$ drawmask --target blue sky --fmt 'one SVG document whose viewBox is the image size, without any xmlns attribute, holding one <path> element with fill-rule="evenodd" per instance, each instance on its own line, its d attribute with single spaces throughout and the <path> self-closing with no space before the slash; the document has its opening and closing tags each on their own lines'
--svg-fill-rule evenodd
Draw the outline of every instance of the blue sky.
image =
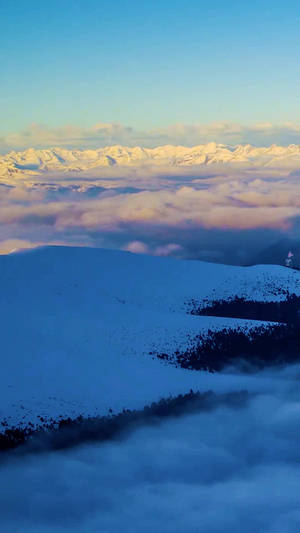
<svg viewBox="0 0 300 533">
<path fill-rule="evenodd" d="M 287 121 L 300 122 L 300 72 L 298 67 L 300 58 L 300 6 L 298 0 L 274 1 L 234 1 L 217 0 L 213 2 L 198 0 L 116 0 L 111 2 L 99 0 L 2 0 L 0 21 L 1 69 L 0 99 L 1 111 L 0 134 L 7 134 L 18 131 L 33 123 L 45 124 L 51 127 L 72 124 L 87 127 L 98 122 L 121 123 L 141 130 L 162 127 L 178 122 L 203 124 L 218 121 L 227 121 L 244 123 L 271 122 L 279 124 Z"/>
</svg>

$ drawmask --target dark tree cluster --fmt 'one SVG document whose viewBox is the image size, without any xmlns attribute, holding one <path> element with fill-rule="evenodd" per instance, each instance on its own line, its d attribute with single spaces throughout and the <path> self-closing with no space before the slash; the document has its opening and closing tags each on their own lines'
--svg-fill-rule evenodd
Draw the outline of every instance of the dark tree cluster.
<svg viewBox="0 0 300 533">
<path fill-rule="evenodd" d="M 190 347 L 182 351 L 176 351 L 173 355 L 163 354 L 157 355 L 161 358 L 177 364 L 183 368 L 199 370 L 219 371 L 230 365 L 239 366 L 248 371 L 256 371 L 269 366 L 300 362 L 300 297 L 295 294 L 288 293 L 285 300 L 278 302 L 251 301 L 239 296 L 228 300 L 216 300 L 203 307 L 197 306 L 194 301 L 191 314 L 196 315 L 259 320 L 278 323 L 267 326 L 259 326 L 245 332 L 242 328 L 214 331 L 208 330 L 205 335 L 201 334 L 195 337 Z"/>
<path fill-rule="evenodd" d="M 186 350 L 176 355 L 176 362 L 183 368 L 198 370 L 220 371 L 226 367 L 232 365 L 242 367 L 244 370 L 255 371 L 262 369 L 268 366 L 278 365 L 286 363 L 294 363 L 300 361 L 300 331 L 296 326 L 283 324 L 267 327 L 259 327 L 246 332 L 241 329 L 225 329 L 221 331 L 214 332 L 206 338 L 196 337 L 194 345 Z"/>
<path fill-rule="evenodd" d="M 202 393 L 191 390 L 186 394 L 181 394 L 174 398 L 171 397 L 154 402 L 140 410 L 124 410 L 120 414 L 100 417 L 79 417 L 75 419 L 61 419 L 58 424 L 54 421 L 45 428 L 34 429 L 30 428 L 20 429 L 7 429 L 0 437 L 0 451 L 11 450 L 18 447 L 22 444 L 27 446 L 22 447 L 22 452 L 43 452 L 49 450 L 57 450 L 71 447 L 88 442 L 103 442 L 124 437 L 129 432 L 142 425 L 154 425 L 167 418 L 181 416 L 185 414 L 214 410 L 219 404 L 228 405 L 238 408 L 244 406 L 250 395 L 245 391 L 218 395 L 211 391 Z"/>
<path fill-rule="evenodd" d="M 262 301 L 248 300 L 243 297 L 236 296 L 227 300 L 215 300 L 205 306 L 190 302 L 192 308 L 190 312 L 192 315 L 211 316 L 265 321 L 291 323 L 300 322 L 300 296 L 288 293 L 285 300 L 279 301 Z"/>
</svg>

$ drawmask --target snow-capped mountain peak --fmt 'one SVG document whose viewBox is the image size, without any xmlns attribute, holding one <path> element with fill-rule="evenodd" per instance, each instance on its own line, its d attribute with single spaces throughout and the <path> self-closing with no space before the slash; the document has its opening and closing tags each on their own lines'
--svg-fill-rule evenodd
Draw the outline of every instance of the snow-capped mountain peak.
<svg viewBox="0 0 300 533">
<path fill-rule="evenodd" d="M 15 173 L 39 173 L 49 171 L 81 171 L 95 168 L 115 165 L 124 166 L 135 166 L 140 164 L 171 165 L 189 165 L 234 164 L 238 163 L 262 166 L 274 165 L 285 166 L 300 166 L 300 146 L 292 144 L 286 147 L 273 144 L 268 147 L 255 147 L 249 144 L 234 147 L 211 142 L 206 144 L 190 147 L 167 145 L 154 148 L 144 148 L 139 146 L 129 147 L 117 145 L 91 150 L 70 149 L 59 147 L 40 149 L 29 148 L 19 152 L 13 151 L 0 158 L 0 178 L 11 176 Z"/>
</svg>

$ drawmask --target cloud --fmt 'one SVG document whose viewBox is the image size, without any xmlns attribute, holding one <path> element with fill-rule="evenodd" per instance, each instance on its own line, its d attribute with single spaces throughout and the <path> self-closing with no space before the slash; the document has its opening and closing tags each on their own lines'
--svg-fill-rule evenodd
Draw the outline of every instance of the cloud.
<svg viewBox="0 0 300 533">
<path fill-rule="evenodd" d="M 299 231 L 300 211 L 300 185 L 298 173 L 277 171 L 277 169 L 251 170 L 235 168 L 183 169 L 169 169 L 147 169 L 134 170 L 112 169 L 111 173 L 104 169 L 105 176 L 86 177 L 82 174 L 51 175 L 51 182 L 40 181 L 14 181 L 0 187 L 0 250 L 8 252 L 17 247 L 50 243 L 93 246 L 126 249 L 134 252 L 194 259 L 213 260 L 240 264 L 251 263 L 256 255 L 283 237 L 296 237 Z M 288 251 L 283 251 L 282 265 Z M 21 242 L 14 247 L 14 240 Z"/>
<path fill-rule="evenodd" d="M 69 228 L 79 227 L 87 230 L 116 231 L 123 231 L 125 226 L 130 225 L 167 228 L 175 227 L 188 229 L 197 228 L 250 229 L 263 227 L 268 228 L 285 228 L 289 226 L 291 217 L 300 215 L 300 194 L 287 192 L 283 193 L 281 185 L 277 194 L 273 183 L 269 194 L 249 191 L 227 194 L 230 187 L 216 186 L 204 190 L 185 185 L 175 190 L 144 191 L 133 194 L 119 194 L 112 196 L 105 196 L 88 200 L 84 198 L 80 201 L 75 202 L 66 200 L 46 202 L 35 202 L 23 204 L 11 202 L 2 204 L 0 215 L 0 223 L 5 224 L 21 223 L 25 226 L 35 226 L 49 225 L 55 227 L 59 231 Z"/>
<path fill-rule="evenodd" d="M 5 153 L 12 150 L 21 150 L 29 148 L 47 148 L 55 146 L 85 149 L 119 144 L 131 146 L 155 147 L 159 145 L 170 144 L 189 146 L 193 146 L 214 141 L 220 143 L 236 145 L 242 143 L 248 143 L 260 146 L 275 143 L 286 145 L 293 143 L 300 144 L 300 125 L 289 122 L 282 124 L 263 123 L 251 125 L 245 125 L 227 122 L 216 122 L 209 124 L 190 124 L 178 123 L 167 127 L 144 131 L 120 124 L 108 123 L 98 123 L 88 128 L 74 125 L 65 125 L 54 128 L 41 124 L 31 124 L 27 129 L 0 137 L 0 153 Z"/>
<path fill-rule="evenodd" d="M 181 245 L 172 243 L 169 243 L 151 248 L 152 247 L 140 241 L 132 241 L 122 248 L 123 250 L 128 251 L 139 254 L 145 254 L 164 257 L 172 256 L 173 257 L 180 257 L 183 252 L 183 249 Z"/>
<path fill-rule="evenodd" d="M 18 250 L 29 249 L 34 247 L 44 244 L 39 242 L 35 243 L 31 242 L 27 240 L 15 239 L 8 239 L 0 242 L 0 255 L 5 255 L 13 252 Z"/>
<path fill-rule="evenodd" d="M 27 129 L 7 136 L 0 139 L 0 145 L 1 149 L 8 147 L 14 149 L 34 147 L 42 147 L 57 146 L 70 147 L 93 146 L 98 143 L 99 145 L 108 144 L 116 144 L 134 135 L 133 129 L 116 124 L 103 124 L 99 123 L 89 128 L 85 128 L 74 125 L 67 125 L 55 128 L 51 128 L 45 125 L 39 124 L 31 124 Z"/>
<path fill-rule="evenodd" d="M 265 371 L 260 377 L 268 378 L 269 392 L 252 395 L 247 402 L 239 405 L 219 402 L 215 409 L 182 416 L 151 426 L 143 426 L 115 441 L 104 444 L 83 445 L 75 449 L 22 457 L 6 456 L 0 465 L 1 478 L 0 495 L 1 525 L 6 532 L 21 531 L 25 533 L 100 531 L 109 533 L 140 531 L 146 532 L 185 533 L 205 532 L 222 533 L 258 532 L 271 533 L 298 533 L 300 525 L 300 455 L 298 440 L 300 416 L 299 367 L 295 366 L 278 371 Z"/>
</svg>

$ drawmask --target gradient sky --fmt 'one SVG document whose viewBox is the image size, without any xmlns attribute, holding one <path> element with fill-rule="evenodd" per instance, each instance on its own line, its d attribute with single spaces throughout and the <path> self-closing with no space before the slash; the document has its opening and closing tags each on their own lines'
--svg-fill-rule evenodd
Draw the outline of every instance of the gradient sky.
<svg viewBox="0 0 300 533">
<path fill-rule="evenodd" d="M 177 122 L 192 123 L 208 123 L 214 121 L 234 121 L 246 123 L 300 121 L 300 41 L 299 37 L 300 17 L 300 0 L 205 1 L 199 0 L 115 0 L 110 2 L 99 0 L 2 0 L 0 22 L 1 70 L 0 99 L 1 111 L 0 134 L 6 134 L 17 131 L 33 123 L 47 124 L 52 127 L 71 123 L 86 127 L 97 122 L 116 122 L 139 128 L 163 127 Z"/>
</svg>

